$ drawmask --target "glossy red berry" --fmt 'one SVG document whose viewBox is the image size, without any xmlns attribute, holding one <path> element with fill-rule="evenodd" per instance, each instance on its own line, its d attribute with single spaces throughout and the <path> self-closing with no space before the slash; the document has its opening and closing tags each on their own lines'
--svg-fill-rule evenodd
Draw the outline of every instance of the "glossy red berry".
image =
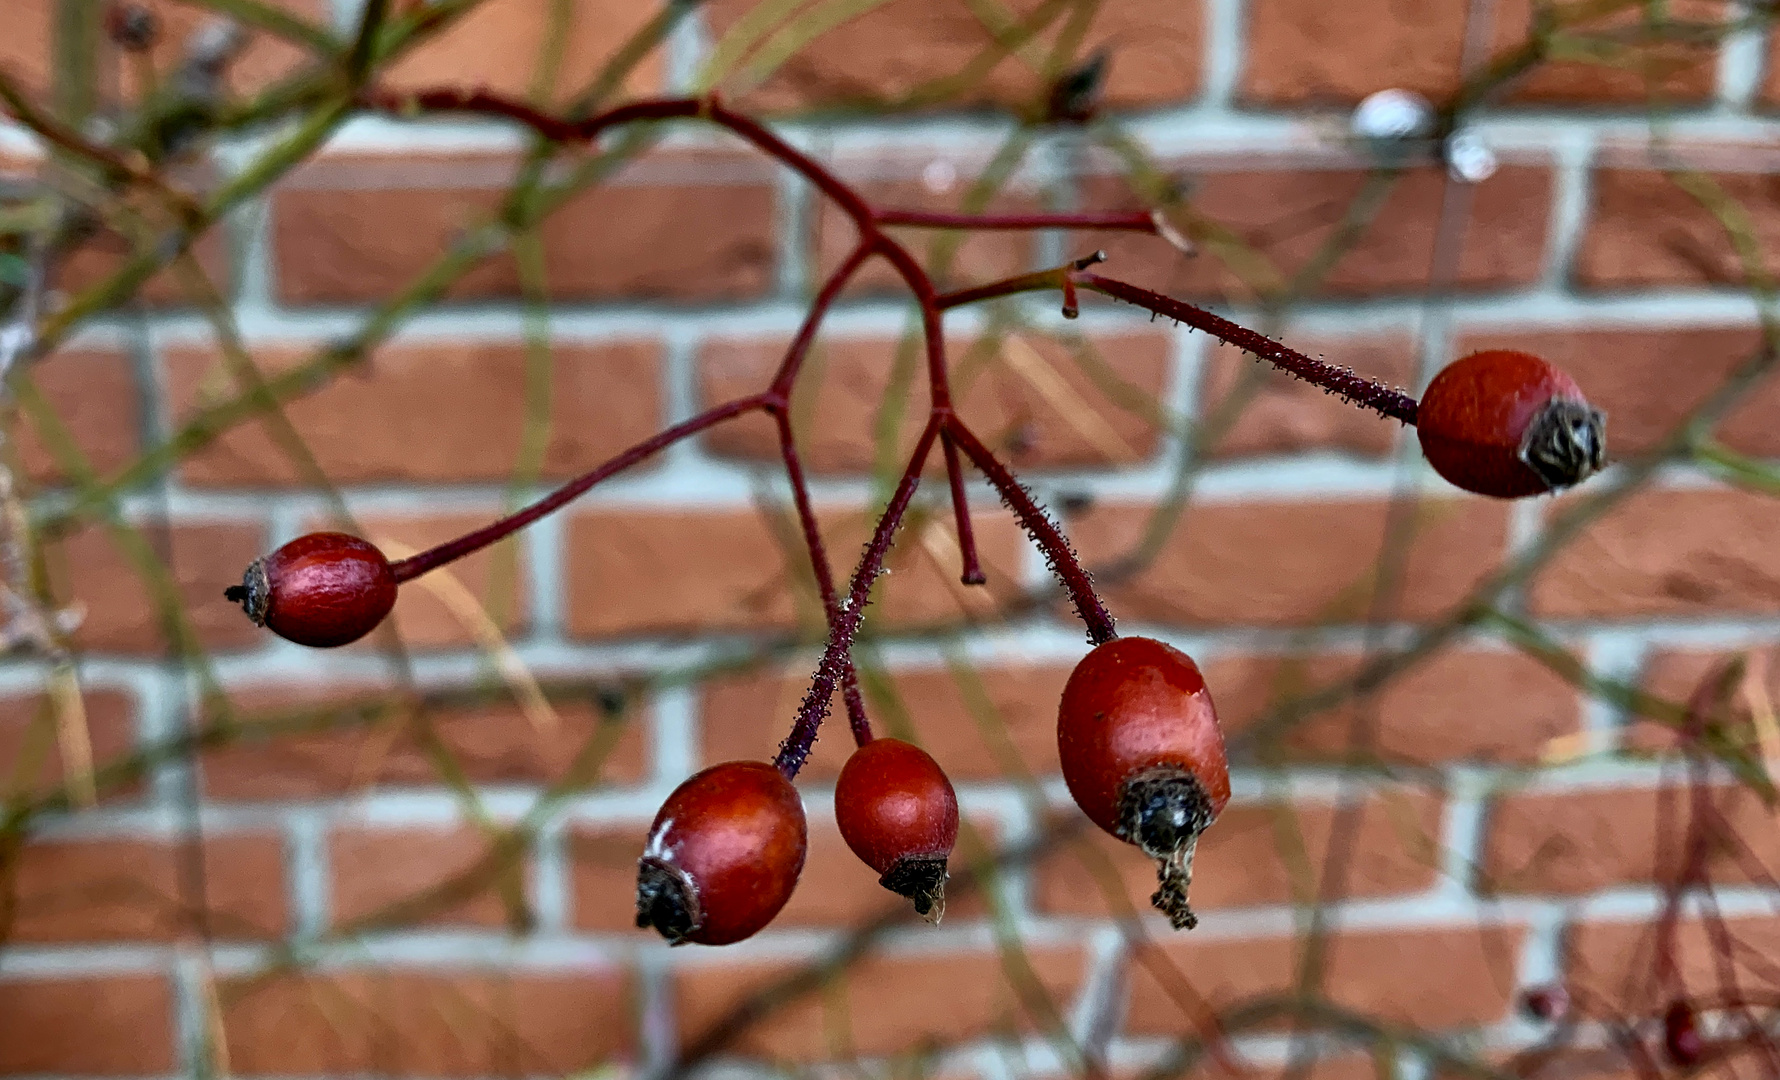
<svg viewBox="0 0 1780 1080">
<path fill-rule="evenodd" d="M 345 533 L 319 532 L 300 537 L 249 565 L 241 585 L 228 588 L 224 596 L 240 604 L 254 622 L 296 643 L 314 647 L 337 647 L 361 638 L 380 624 L 394 606 L 398 589 L 388 561 L 374 545 Z"/>
<path fill-rule="evenodd" d="M 1510 498 L 1547 493 L 1579 483 L 1605 466 L 1605 415 L 1588 404 L 1576 383 L 1564 372 L 1534 355 L 1505 349 L 1471 353 L 1436 374 L 1417 406 L 1416 423 L 1423 454 L 1439 474 L 1459 488 L 1487 496 Z"/>
<path fill-rule="evenodd" d="M 842 769 L 835 790 L 835 818 L 843 838 L 857 856 L 879 874 L 882 886 L 912 900 L 918 913 L 935 923 L 943 916 L 948 857 L 958 836 L 959 816 L 955 790 L 935 759 L 917 746 L 895 739 L 877 738 L 854 751 Z"/>
<path fill-rule="evenodd" d="M 1686 1001 L 1678 1000 L 1670 1005 L 1664 1015 L 1664 1049 L 1671 1062 L 1678 1066 L 1689 1067 L 1699 1063 L 1704 1051 L 1704 1043 L 1698 1030 L 1695 1010 Z"/>
<path fill-rule="evenodd" d="M 1063 775 L 1074 800 L 1094 823 L 1158 860 L 1159 889 L 1151 899 L 1177 929 L 1191 928 L 1198 922 L 1186 901 L 1196 840 L 1228 803 L 1230 790 L 1223 735 L 1201 673 L 1190 656 L 1154 639 L 1127 637 L 1102 643 L 1079 662 L 1066 684 L 1059 708 L 1058 741 Z"/>
<path fill-rule="evenodd" d="M 772 764 L 756 761 L 733 761 L 707 768 L 684 781 L 663 804 L 650 830 L 638 871 L 636 925 L 656 928 L 672 945 L 694 942 L 718 946 L 742 940 L 762 929 L 777 915 L 792 894 L 806 857 L 807 827 L 801 800 L 792 784 Z"/>
</svg>

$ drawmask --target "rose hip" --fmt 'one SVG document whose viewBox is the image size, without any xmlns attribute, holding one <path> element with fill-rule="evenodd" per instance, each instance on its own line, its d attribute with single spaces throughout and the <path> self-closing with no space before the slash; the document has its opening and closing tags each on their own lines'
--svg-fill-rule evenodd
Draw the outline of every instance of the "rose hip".
<svg viewBox="0 0 1780 1080">
<path fill-rule="evenodd" d="M 1605 415 L 1588 404 L 1574 380 L 1558 368 L 1531 354 L 1504 349 L 1472 353 L 1437 373 L 1417 405 L 1416 424 L 1423 455 L 1443 478 L 1467 491 L 1503 499 L 1547 493 L 1579 483 L 1605 466 Z"/>
<path fill-rule="evenodd" d="M 849 758 L 838 779 L 835 794 L 835 819 L 844 840 L 856 855 L 879 874 L 882 886 L 912 900 L 917 912 L 936 924 L 943 917 L 948 858 L 959 832 L 959 815 L 955 791 L 940 766 L 923 749 L 897 739 L 877 738 L 860 747 Z"/>
<path fill-rule="evenodd" d="M 359 538 L 342 533 L 322 532 L 301 536 L 249 565 L 241 585 L 225 589 L 227 599 L 241 604 L 251 620 L 296 643 L 314 647 L 335 647 L 357 640 L 378 626 L 394 606 L 398 587 L 387 560 L 375 546 Z"/>
</svg>

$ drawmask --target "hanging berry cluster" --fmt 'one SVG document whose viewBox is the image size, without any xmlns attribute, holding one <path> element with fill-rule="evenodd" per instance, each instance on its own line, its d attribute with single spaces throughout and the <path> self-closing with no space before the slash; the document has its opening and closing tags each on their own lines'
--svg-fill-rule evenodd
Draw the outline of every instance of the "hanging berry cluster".
<svg viewBox="0 0 1780 1080">
<path fill-rule="evenodd" d="M 852 851 L 931 921 L 943 914 L 947 861 L 959 831 L 956 795 L 942 768 L 926 752 L 903 741 L 873 737 L 851 660 L 851 648 L 875 581 L 936 444 L 946 466 L 966 585 L 986 581 L 975 548 L 963 470 L 965 458 L 984 475 L 1023 525 L 1070 596 L 1094 647 L 1072 672 L 1060 700 L 1057 746 L 1072 798 L 1095 824 L 1157 860 L 1160 886 L 1152 900 L 1177 929 L 1196 925 L 1187 897 L 1194 846 L 1231 797 L 1223 737 L 1210 694 L 1193 659 L 1160 641 L 1116 635 L 1113 621 L 1061 531 L 1026 489 L 962 421 L 952 407 L 942 323 L 946 309 L 1038 289 L 1061 291 L 1065 316 L 1075 316 L 1078 290 L 1091 290 L 1202 329 L 1380 416 L 1416 426 L 1424 455 L 1439 474 L 1463 489 L 1501 499 L 1551 492 L 1580 482 L 1605 465 L 1604 421 L 1568 376 L 1535 356 L 1509 351 L 1477 352 L 1439 373 L 1420 402 L 1189 304 L 1088 272 L 1103 256 L 945 294 L 885 225 L 962 229 L 1112 229 L 1175 237 L 1155 214 L 952 215 L 874 207 L 827 169 L 716 97 L 640 101 L 582 120 L 560 119 L 491 93 L 441 90 L 363 96 L 364 107 L 402 117 L 452 112 L 508 117 L 553 140 L 589 143 L 624 123 L 696 118 L 722 126 L 802 175 L 854 221 L 861 239 L 821 288 L 770 384 L 760 392 L 713 407 L 636 445 L 523 510 L 456 539 L 392 564 L 367 541 L 339 533 L 306 534 L 254 563 L 227 593 L 256 623 L 300 644 L 327 648 L 358 640 L 388 616 L 400 585 L 516 532 L 673 443 L 754 410 L 771 416 L 828 623 L 828 639 L 809 689 L 774 760 L 719 763 L 687 779 L 668 797 L 651 826 L 638 870 L 636 921 L 672 942 L 720 945 L 744 939 L 769 924 L 790 897 L 804 863 L 808 835 L 802 803 L 793 784 L 838 689 L 858 748 L 840 773 L 835 795 L 836 823 Z M 844 594 L 838 591 L 814 514 L 790 422 L 790 392 L 827 311 L 860 267 L 874 256 L 887 260 L 913 293 L 922 313 L 930 398 L 928 420 Z"/>
</svg>

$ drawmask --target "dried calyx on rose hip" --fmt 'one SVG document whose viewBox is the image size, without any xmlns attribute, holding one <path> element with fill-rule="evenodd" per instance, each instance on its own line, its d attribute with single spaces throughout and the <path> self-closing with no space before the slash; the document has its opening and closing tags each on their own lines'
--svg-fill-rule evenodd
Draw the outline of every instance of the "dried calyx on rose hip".
<svg viewBox="0 0 1780 1080">
<path fill-rule="evenodd" d="M 1416 407 L 1416 425 L 1424 456 L 1443 478 L 1465 490 L 1502 499 L 1549 493 L 1574 485 L 1601 470 L 1606 464 L 1605 414 L 1589 405 L 1575 381 L 1560 369 L 1529 353 L 1507 350 L 1492 350 L 1470 354 L 1437 373 Z"/>
<path fill-rule="evenodd" d="M 917 912 L 936 924 L 944 914 L 947 860 L 957 838 L 960 823 L 956 796 L 948 777 L 930 755 L 912 744 L 891 738 L 877 738 L 856 749 L 842 769 L 835 790 L 835 815 L 839 830 L 852 852 L 880 875 L 880 885 L 912 901 Z"/>
<path fill-rule="evenodd" d="M 354 536 L 330 531 L 304 535 L 251 563 L 241 585 L 225 589 L 226 598 L 241 605 L 251 620 L 293 642 L 314 647 L 335 647 L 355 641 L 377 627 L 394 606 L 398 587 L 389 562 L 373 544 Z"/>
<path fill-rule="evenodd" d="M 1151 901 L 1177 929 L 1191 929 L 1198 921 L 1188 904 L 1191 865 L 1198 838 L 1229 802 L 1230 789 L 1223 734 L 1201 673 L 1189 656 L 1153 638 L 1116 638 L 1099 645 L 1077 664 L 1066 684 L 1059 707 L 1058 742 L 1061 766 L 1069 791 L 1085 814 L 1103 830 L 1138 847 L 1158 862 L 1159 887 Z"/>
<path fill-rule="evenodd" d="M 1696 1011 L 1687 1001 L 1678 999 L 1671 1003 L 1663 1015 L 1664 1051 L 1672 1064 L 1682 1067 L 1690 1067 L 1699 1063 L 1705 1049 L 1704 1042 L 1699 1032 Z"/>
<path fill-rule="evenodd" d="M 733 761 L 710 767 L 690 777 L 671 793 L 653 821 L 638 868 L 636 926 L 653 927 L 671 943 L 727 944 L 747 938 L 767 925 L 787 903 L 802 870 L 807 849 L 807 827 L 801 800 L 789 780 L 771 764 L 757 761 Z"/>
</svg>

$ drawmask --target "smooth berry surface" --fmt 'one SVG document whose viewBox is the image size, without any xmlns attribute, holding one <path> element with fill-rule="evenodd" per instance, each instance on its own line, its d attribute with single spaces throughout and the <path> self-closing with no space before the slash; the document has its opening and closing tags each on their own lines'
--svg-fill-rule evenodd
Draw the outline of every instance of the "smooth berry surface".
<svg viewBox="0 0 1780 1080">
<path fill-rule="evenodd" d="M 226 596 L 243 604 L 251 619 L 287 639 L 310 647 L 334 647 L 354 642 L 376 628 L 391 611 L 397 596 L 397 585 L 386 557 L 371 543 L 344 533 L 318 532 L 295 539 L 251 566 L 242 585 L 228 590 Z"/>
<path fill-rule="evenodd" d="M 1443 478 L 1466 491 L 1501 498 L 1515 498 L 1546 493 L 1579 481 L 1600 467 L 1601 446 L 1567 448 L 1583 458 L 1574 471 L 1561 467 L 1542 476 L 1537 453 L 1529 455 L 1529 438 L 1539 435 L 1539 425 L 1546 424 L 1561 443 L 1577 436 L 1565 428 L 1563 408 L 1553 416 L 1553 401 L 1566 404 L 1600 421 L 1600 414 L 1589 409 L 1579 386 L 1567 373 L 1535 355 L 1511 350 L 1489 350 L 1468 355 L 1437 373 L 1418 404 L 1416 424 L 1423 455 Z M 1605 436 L 1597 429 L 1580 437 L 1598 444 Z"/>
</svg>

